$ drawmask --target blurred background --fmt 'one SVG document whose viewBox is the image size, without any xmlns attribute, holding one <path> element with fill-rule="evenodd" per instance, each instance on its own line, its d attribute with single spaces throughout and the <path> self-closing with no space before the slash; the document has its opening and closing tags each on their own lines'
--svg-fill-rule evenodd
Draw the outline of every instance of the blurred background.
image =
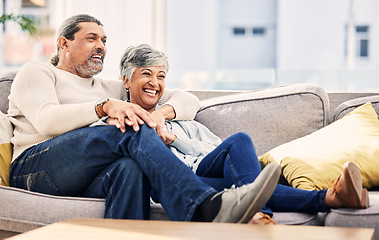
<svg viewBox="0 0 379 240">
<path fill-rule="evenodd" d="M 13 14 L 19 16 L 26 16 L 34 20 L 37 32 L 33 36 L 27 32 L 23 31 L 16 21 L 7 21 L 0 25 L 0 74 L 16 70 L 24 63 L 30 61 L 47 61 L 55 51 L 55 31 L 66 18 L 75 14 L 84 13 L 92 15 L 101 21 L 108 36 L 107 45 L 108 51 L 101 77 L 111 79 L 119 79 L 119 61 L 123 52 L 128 46 L 146 43 L 166 53 L 169 59 L 170 68 L 165 85 L 170 88 L 183 88 L 189 90 L 251 90 L 286 84 L 309 82 L 318 84 L 329 92 L 375 92 L 379 90 L 379 0 L 189 0 L 1 0 L 0 14 Z"/>
</svg>

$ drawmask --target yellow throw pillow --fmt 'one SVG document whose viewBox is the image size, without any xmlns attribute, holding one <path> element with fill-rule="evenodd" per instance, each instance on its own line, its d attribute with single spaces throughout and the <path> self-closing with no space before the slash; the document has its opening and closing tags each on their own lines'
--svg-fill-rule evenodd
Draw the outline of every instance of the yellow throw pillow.
<svg viewBox="0 0 379 240">
<path fill-rule="evenodd" d="M 0 167 L 1 185 L 9 186 L 9 173 L 11 162 L 13 150 L 10 140 L 13 134 L 13 128 L 11 123 L 7 116 L 0 111 Z"/>
<path fill-rule="evenodd" d="M 379 122 L 378 117 L 370 101 L 356 109 L 337 121 L 311 134 L 279 146 L 259 157 L 259 160 L 266 165 L 271 162 L 276 162 L 280 164 L 282 168 L 282 173 L 291 186 L 302 189 L 311 190 L 319 190 L 331 187 L 331 181 L 337 179 L 342 172 L 342 167 L 345 162 L 352 161 L 358 166 L 361 171 L 362 176 L 363 186 L 368 188 L 379 185 Z"/>
</svg>

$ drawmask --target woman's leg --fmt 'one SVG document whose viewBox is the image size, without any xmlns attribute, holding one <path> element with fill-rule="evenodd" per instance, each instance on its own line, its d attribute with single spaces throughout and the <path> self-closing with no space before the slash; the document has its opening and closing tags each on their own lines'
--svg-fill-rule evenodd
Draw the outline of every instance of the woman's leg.
<svg viewBox="0 0 379 240">
<path fill-rule="evenodd" d="M 205 157 L 202 160 L 197 169 L 196 174 L 206 183 L 214 188 L 218 191 L 229 188 L 233 185 L 239 187 L 254 181 L 261 171 L 261 167 L 258 160 L 253 143 L 249 135 L 241 132 L 233 135 L 224 140 L 219 146 Z M 272 216 L 272 210 L 265 206 L 260 211 L 271 216 Z"/>
<path fill-rule="evenodd" d="M 330 210 L 326 207 L 324 202 L 327 189 L 319 191 L 315 190 L 312 191 L 299 189 L 288 186 L 278 184 L 273 194 L 270 199 L 265 205 L 270 208 L 274 211 L 281 212 L 326 212 Z"/>
<path fill-rule="evenodd" d="M 261 167 L 258 160 L 253 143 L 248 135 L 243 133 L 237 133 L 228 138 L 213 151 L 202 160 L 197 170 L 196 174 L 200 176 L 203 181 L 220 191 L 220 188 L 228 188 L 232 185 L 240 186 L 254 181 L 261 171 Z M 267 214 L 272 215 L 271 209 L 275 211 L 319 212 L 324 212 L 328 210 L 324 203 L 325 195 L 326 191 L 312 191 L 302 190 L 291 187 L 278 184 L 272 196 L 266 205 L 261 211 Z"/>
<path fill-rule="evenodd" d="M 244 133 L 236 133 L 225 140 L 214 150 L 205 157 L 203 158 L 196 171 L 197 175 L 205 178 L 207 182 L 213 180 L 207 180 L 207 178 L 219 179 L 224 182 L 222 188 L 228 188 L 235 184 L 238 187 L 254 181 L 261 171 L 260 165 L 256 154 L 255 149 L 250 137 Z M 221 187 L 219 182 L 217 188 Z"/>
</svg>

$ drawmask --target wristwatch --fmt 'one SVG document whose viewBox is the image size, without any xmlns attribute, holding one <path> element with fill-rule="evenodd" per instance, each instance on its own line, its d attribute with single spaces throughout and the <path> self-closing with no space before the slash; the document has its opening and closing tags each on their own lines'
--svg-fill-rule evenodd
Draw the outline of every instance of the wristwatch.
<svg viewBox="0 0 379 240">
<path fill-rule="evenodd" d="M 101 118 L 106 116 L 108 115 L 104 112 L 103 107 L 104 104 L 109 101 L 109 98 L 104 98 L 106 99 L 102 99 L 97 102 L 95 108 L 96 113 L 99 118 Z"/>
</svg>

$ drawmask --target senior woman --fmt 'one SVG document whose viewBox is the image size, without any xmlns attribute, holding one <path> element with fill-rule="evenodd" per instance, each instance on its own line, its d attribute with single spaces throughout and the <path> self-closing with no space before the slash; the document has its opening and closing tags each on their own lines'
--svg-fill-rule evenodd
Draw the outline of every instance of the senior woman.
<svg viewBox="0 0 379 240">
<path fill-rule="evenodd" d="M 239 187 L 253 182 L 260 173 L 261 169 L 252 141 L 246 133 L 237 133 L 222 141 L 203 125 L 195 121 L 165 121 L 165 131 L 162 138 L 164 142 L 175 154 L 180 159 L 207 184 L 220 191 L 224 188 Z M 351 162 L 347 162 L 344 166 L 344 173 L 337 179 L 333 188 L 321 190 L 308 191 L 278 184 L 267 205 L 250 221 L 254 223 L 275 223 L 270 217 L 272 213 L 271 209 L 275 211 L 306 212 L 325 212 L 333 208 L 345 207 L 352 208 L 368 208 L 368 195 L 366 189 L 362 189 L 362 182 L 359 169 Z M 130 103 L 137 104 L 152 114 L 159 106 L 157 104 L 165 89 L 165 81 L 168 70 L 168 60 L 164 53 L 156 50 L 144 44 L 136 47 L 129 47 L 122 57 L 120 65 L 120 73 L 129 98 Z M 115 124 L 114 119 L 109 119 L 109 124 Z"/>
</svg>

